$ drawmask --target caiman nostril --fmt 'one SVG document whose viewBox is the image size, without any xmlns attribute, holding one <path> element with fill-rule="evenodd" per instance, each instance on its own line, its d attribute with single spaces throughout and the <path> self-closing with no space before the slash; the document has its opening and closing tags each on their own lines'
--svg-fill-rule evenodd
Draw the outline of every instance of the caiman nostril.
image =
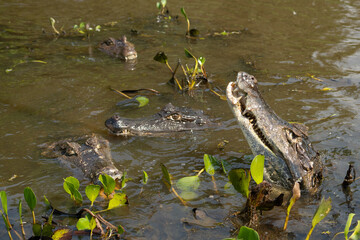
<svg viewBox="0 0 360 240">
<path fill-rule="evenodd" d="M 113 118 L 115 121 L 116 121 L 120 119 L 120 116 L 118 115 L 114 115 Z"/>
</svg>

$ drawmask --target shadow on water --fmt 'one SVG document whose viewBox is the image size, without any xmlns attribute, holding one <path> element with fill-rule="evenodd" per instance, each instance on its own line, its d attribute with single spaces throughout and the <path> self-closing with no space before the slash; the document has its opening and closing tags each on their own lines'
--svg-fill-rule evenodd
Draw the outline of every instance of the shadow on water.
<svg viewBox="0 0 360 240">
<path fill-rule="evenodd" d="M 226 160 L 236 167 L 248 166 L 252 158 L 251 152 L 226 103 L 207 91 L 202 91 L 194 98 L 179 93 L 166 83 L 170 77 L 169 70 L 152 59 L 158 51 L 166 52 L 171 66 L 175 66 L 179 58 L 185 63 L 194 64 L 184 56 L 184 48 L 189 49 L 194 55 L 206 57 L 206 70 L 215 87 L 224 89 L 228 82 L 234 80 L 237 71 L 248 71 L 260 81 L 260 91 L 270 106 L 283 118 L 289 121 L 304 123 L 309 126 L 311 139 L 323 157 L 325 165 L 325 178 L 320 194 L 315 198 L 304 198 L 294 205 L 286 233 L 281 230 L 285 216 L 285 208 L 263 213 L 261 234 L 266 239 L 280 232 L 283 239 L 303 239 L 311 226 L 311 219 L 322 196 L 333 198 L 333 207 L 327 218 L 315 228 L 312 238 L 329 239 L 322 232 L 331 231 L 330 235 L 343 230 L 349 213 L 359 214 L 359 196 L 357 182 L 345 191 L 340 187 L 350 161 L 358 169 L 360 129 L 359 73 L 359 4 L 355 1 L 329 1 L 325 3 L 316 1 L 206 1 L 167 2 L 171 12 L 180 16 L 180 7 L 184 4 L 192 25 L 205 35 L 214 32 L 247 30 L 243 34 L 226 36 L 209 36 L 191 43 L 185 38 L 186 22 L 182 17 L 170 24 L 157 23 L 155 2 L 113 1 L 66 1 L 0 2 L 0 168 L 7 171 L 0 171 L 0 190 L 7 191 L 10 208 L 15 209 L 24 187 L 31 186 L 37 196 L 45 195 L 57 205 L 68 206 L 67 197 L 62 188 L 63 179 L 73 173 L 54 160 L 41 156 L 40 144 L 73 136 L 94 133 L 100 134 L 110 141 L 114 162 L 120 169 L 124 169 L 134 180 L 127 185 L 130 207 L 115 209 L 104 216 L 113 223 L 124 225 L 127 238 L 166 239 L 219 239 L 231 236 L 235 227 L 227 218 L 231 213 L 241 209 L 246 201 L 240 195 L 223 189 L 228 179 L 220 174 L 217 178 L 219 195 L 212 192 L 212 181 L 207 177 L 202 178 L 199 197 L 191 204 L 208 212 L 216 221 L 225 223 L 212 228 L 186 225 L 180 221 L 191 214 L 191 209 L 182 206 L 161 181 L 160 163 L 165 163 L 175 180 L 202 168 L 202 159 L 204 152 Z M 224 124 L 217 129 L 167 137 L 116 137 L 109 134 L 104 126 L 104 121 L 115 113 L 128 117 L 143 117 L 155 113 L 168 102 L 204 110 L 209 115 Z M 97 50 L 97 44 L 110 36 L 119 37 L 124 35 L 135 44 L 138 55 L 136 66 L 132 67 Z M 160 96 L 151 96 L 149 104 L 143 108 L 126 110 L 117 108 L 116 103 L 123 99 L 109 90 L 109 86 L 120 89 L 154 88 L 160 92 Z M 55 17 L 59 28 L 70 29 L 81 21 L 102 25 L 102 30 L 87 40 L 80 37 L 53 39 L 49 17 Z M 140 196 L 142 170 L 148 171 L 150 179 Z M 217 144 L 224 139 L 229 141 L 224 150 L 218 150 Z M 16 65 L 19 61 L 40 60 L 47 64 L 28 62 Z M 39 202 L 38 217 L 44 212 L 45 205 Z M 1 229 L 0 238 L 6 238 L 6 232 Z M 131 29 L 137 30 L 139 34 L 131 34 Z M 15 65 L 12 72 L 4 72 Z M 15 173 L 18 177 L 8 182 Z M 0 228 L 6 229 L 1 221 Z"/>
</svg>

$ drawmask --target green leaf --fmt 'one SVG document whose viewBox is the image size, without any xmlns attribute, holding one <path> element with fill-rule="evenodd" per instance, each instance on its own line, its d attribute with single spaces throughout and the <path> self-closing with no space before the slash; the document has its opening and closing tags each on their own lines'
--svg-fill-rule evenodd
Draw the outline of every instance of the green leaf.
<svg viewBox="0 0 360 240">
<path fill-rule="evenodd" d="M 153 59 L 156 61 L 161 62 L 159 63 L 164 63 L 166 64 L 168 60 L 167 55 L 163 52 L 161 51 L 159 52 L 155 55 Z"/>
<path fill-rule="evenodd" d="M 8 215 L 7 199 L 7 196 L 5 191 L 1 191 L 0 193 L 0 197 L 2 205 L 3 210 L 6 216 L 7 215 Z"/>
<path fill-rule="evenodd" d="M 42 230 L 41 224 L 40 224 L 34 223 L 36 224 L 33 224 L 32 228 L 34 236 L 41 236 Z"/>
<path fill-rule="evenodd" d="M 103 185 L 105 194 L 108 195 L 109 195 L 114 191 L 116 183 L 114 179 L 110 176 L 106 174 L 103 174 L 99 176 L 99 180 Z"/>
<path fill-rule="evenodd" d="M 81 30 L 85 29 L 86 24 L 83 22 L 82 21 L 79 25 L 79 27 Z"/>
<path fill-rule="evenodd" d="M 119 234 L 123 234 L 125 230 L 124 229 L 120 224 L 117 229 L 118 233 Z"/>
<path fill-rule="evenodd" d="M 5 69 L 6 74 L 7 73 L 9 73 L 14 70 L 11 68 L 7 68 L 9 69 Z"/>
<path fill-rule="evenodd" d="M 244 226 L 243 225 L 240 229 L 239 233 L 237 237 L 238 240 L 260 240 L 260 238 L 257 232 L 251 228 Z"/>
<path fill-rule="evenodd" d="M 198 62 L 200 66 L 204 65 L 204 64 L 206 60 L 204 57 L 199 57 L 198 60 Z"/>
<path fill-rule="evenodd" d="M 65 181 L 64 184 L 64 190 L 66 185 L 67 190 L 68 189 L 69 189 L 71 197 L 76 201 L 80 202 L 80 204 L 83 200 L 83 199 L 80 192 L 77 189 L 74 185 L 73 183 Z"/>
<path fill-rule="evenodd" d="M 127 197 L 125 193 L 116 193 L 113 198 L 109 201 L 108 210 L 125 205 L 127 202 Z"/>
<path fill-rule="evenodd" d="M 86 185 L 85 191 L 86 195 L 91 202 L 91 206 L 93 206 L 94 201 L 95 201 L 99 194 L 101 187 L 98 185 L 88 185 L 87 187 Z"/>
<path fill-rule="evenodd" d="M 188 50 L 185 48 L 184 47 L 185 55 L 187 58 L 192 58 L 196 59 L 193 54 L 190 53 L 189 50 Z"/>
<path fill-rule="evenodd" d="M 262 182 L 263 182 L 264 162 L 265 158 L 264 155 L 257 155 L 252 161 L 250 168 L 252 178 L 254 179 L 257 184 L 259 184 Z"/>
<path fill-rule="evenodd" d="M 228 177 L 230 181 L 233 185 L 236 190 L 237 191 L 247 198 L 248 198 L 249 194 L 249 185 L 251 177 L 250 178 L 250 173 L 248 170 L 240 169 L 232 169 L 229 173 Z"/>
<path fill-rule="evenodd" d="M 97 32 L 100 32 L 101 30 L 101 26 L 99 25 L 98 24 L 95 28 L 96 33 Z"/>
<path fill-rule="evenodd" d="M 183 191 L 182 193 L 181 191 L 180 197 L 185 200 L 188 201 L 195 199 L 198 197 L 198 194 L 192 191 Z"/>
<path fill-rule="evenodd" d="M 74 177 L 70 176 L 68 177 L 66 177 L 68 178 L 64 179 L 64 182 L 63 187 L 66 192 L 72 196 L 73 196 L 73 194 L 66 183 L 67 181 L 67 183 L 71 183 L 73 185 L 74 189 L 78 190 L 80 185 L 79 180 Z"/>
<path fill-rule="evenodd" d="M 86 217 L 82 218 L 80 218 L 77 223 L 76 226 L 78 230 L 90 230 L 90 223 L 88 218 Z"/>
<path fill-rule="evenodd" d="M 353 233 L 350 237 L 349 239 L 352 240 L 356 240 L 360 239 L 360 222 L 358 219 L 357 224 L 357 226 L 355 228 Z"/>
<path fill-rule="evenodd" d="M 212 176 L 215 174 L 215 169 L 213 163 L 215 161 L 211 161 L 213 160 L 211 155 L 205 154 L 204 153 L 204 157 L 203 157 L 205 169 L 208 174 Z"/>
<path fill-rule="evenodd" d="M 139 103 L 139 107 L 142 107 L 148 104 L 149 103 L 149 99 L 148 98 L 143 96 L 138 96 L 140 97 L 136 97 L 136 99 Z"/>
<path fill-rule="evenodd" d="M 161 4 L 164 9 L 167 3 L 167 0 L 161 0 Z"/>
<path fill-rule="evenodd" d="M 34 209 L 36 205 L 37 202 L 36 197 L 34 193 L 30 187 L 26 187 L 24 190 L 24 197 L 31 211 L 34 211 Z"/>
<path fill-rule="evenodd" d="M 312 226 L 315 227 L 322 219 L 326 217 L 326 216 L 329 212 L 331 209 L 331 198 L 329 197 L 326 201 L 323 197 L 322 199 L 319 206 L 314 215 L 312 221 Z"/>
<path fill-rule="evenodd" d="M 184 16 L 186 19 L 187 21 L 188 19 L 188 18 L 184 8 L 181 8 L 181 12 Z"/>
<path fill-rule="evenodd" d="M 184 191 L 191 191 L 196 190 L 199 188 L 200 184 L 200 178 L 197 176 L 187 176 L 189 177 L 184 177 L 178 180 L 176 184 L 176 187 L 181 190 Z"/>
<path fill-rule="evenodd" d="M 91 230 L 95 229 L 96 225 L 96 221 L 94 217 L 91 217 L 91 219 L 89 223 L 90 230 L 93 231 Z"/>
<path fill-rule="evenodd" d="M 163 177 L 164 177 L 166 181 L 169 185 L 171 188 L 172 184 L 171 177 L 165 165 L 161 163 L 160 163 L 163 175 Z"/>
<path fill-rule="evenodd" d="M 354 213 L 350 213 L 348 217 L 344 231 L 345 239 L 348 240 L 348 236 L 350 225 L 351 227 L 352 220 L 355 215 Z"/>
<path fill-rule="evenodd" d="M 160 2 L 158 2 L 157 1 L 156 6 L 160 11 L 162 7 Z"/>
<path fill-rule="evenodd" d="M 143 184 L 147 184 L 148 180 L 148 175 L 143 169 L 143 177 L 142 182 Z"/>
</svg>

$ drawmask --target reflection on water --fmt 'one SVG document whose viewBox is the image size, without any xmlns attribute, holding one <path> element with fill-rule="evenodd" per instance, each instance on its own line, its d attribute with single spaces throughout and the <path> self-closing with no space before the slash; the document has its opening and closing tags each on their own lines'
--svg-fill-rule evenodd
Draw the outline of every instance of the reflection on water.
<svg viewBox="0 0 360 240">
<path fill-rule="evenodd" d="M 170 66 L 175 66 L 179 58 L 191 66 L 194 60 L 185 58 L 183 48 L 189 49 L 194 55 L 206 57 L 206 70 L 215 86 L 224 89 L 227 83 L 235 79 L 237 71 L 247 71 L 256 76 L 265 99 L 281 117 L 289 121 L 306 123 L 310 128 L 310 134 L 316 148 L 321 152 L 326 166 L 324 183 L 318 196 L 301 200 L 294 207 L 287 232 L 280 234 L 285 239 L 303 239 L 310 228 L 312 216 L 321 197 L 332 197 L 333 208 L 328 217 L 315 230 L 313 238 L 329 239 L 320 233 L 329 230 L 333 233 L 343 231 L 347 216 L 351 212 L 359 214 L 358 186 L 354 183 L 345 194 L 340 186 L 350 161 L 358 169 L 360 129 L 359 75 L 359 3 L 355 1 L 250 1 L 187 1 L 183 3 L 169 1 L 168 6 L 172 15 L 179 15 L 179 20 L 167 24 L 157 23 L 155 2 L 147 1 L 70 1 L 0 2 L 0 168 L 6 170 L 0 171 L 0 190 L 6 190 L 11 208 L 15 209 L 24 187 L 31 186 L 38 197 L 45 195 L 58 206 L 72 206 L 62 188 L 62 179 L 73 173 L 58 162 L 41 156 L 40 144 L 74 136 L 95 132 L 110 140 L 114 162 L 134 179 L 127 187 L 130 205 L 108 213 L 104 216 L 115 224 L 122 224 L 127 232 L 126 237 L 145 237 L 151 239 L 192 239 L 196 236 L 203 239 L 220 239 L 230 236 L 234 227 L 229 221 L 212 229 L 185 226 L 179 219 L 188 217 L 192 209 L 183 207 L 162 183 L 159 163 L 165 163 L 175 180 L 202 168 L 203 153 L 213 154 L 237 167 L 244 167 L 251 161 L 250 151 L 226 103 L 206 90 L 194 98 L 176 92 L 166 83 L 171 76 L 166 66 L 152 60 L 158 50 L 167 53 Z M 115 113 L 131 118 L 149 116 L 169 102 L 181 106 L 190 106 L 204 111 L 223 125 L 206 131 L 166 137 L 137 137 L 127 138 L 111 136 L 104 127 L 104 121 Z M 210 216 L 222 223 L 231 213 L 240 209 L 245 201 L 240 195 L 223 189 L 228 177 L 218 174 L 216 179 L 220 195 L 215 194 L 210 178 L 203 173 L 198 198 L 190 204 L 207 211 Z M 96 49 L 98 43 L 109 37 L 119 37 L 125 35 L 135 44 L 138 55 L 136 67 L 107 56 Z M 119 89 L 154 88 L 162 94 L 150 97 L 150 104 L 143 108 L 121 109 L 115 104 L 124 99 L 109 90 L 109 86 Z M 102 30 L 87 40 L 77 37 L 53 39 L 48 17 L 54 17 L 65 30 L 82 21 L 102 25 Z M 285 217 L 285 209 L 277 209 L 262 214 L 263 234 L 271 237 L 280 231 Z M 196 27 L 205 38 L 194 42 L 185 39 L 186 23 L 179 10 L 184 5 L 192 27 Z M 248 29 L 240 35 L 218 36 L 205 36 L 209 33 Z M 12 72 L 6 74 L 5 69 L 25 60 L 43 60 L 46 64 L 26 63 L 16 66 Z M 140 196 L 142 170 L 147 170 L 150 179 Z M 224 139 L 230 141 L 223 151 L 217 149 L 217 144 Z M 39 202 L 37 217 L 44 213 L 44 206 Z M 6 238 L 6 233 L 1 231 L 0 238 Z M 15 173 L 18 177 L 8 182 Z M 326 86 L 331 91 L 322 91 Z M 5 229 L 1 221 L 0 228 Z"/>
</svg>

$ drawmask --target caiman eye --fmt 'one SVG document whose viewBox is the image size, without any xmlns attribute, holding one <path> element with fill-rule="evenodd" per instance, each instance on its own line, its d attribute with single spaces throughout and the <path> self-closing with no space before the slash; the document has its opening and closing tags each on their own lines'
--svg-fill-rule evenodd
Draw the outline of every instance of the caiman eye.
<svg viewBox="0 0 360 240">
<path fill-rule="evenodd" d="M 182 118 L 183 117 L 179 114 L 175 113 L 176 114 L 172 114 L 167 117 L 167 119 L 176 121 L 180 121 Z"/>
</svg>

